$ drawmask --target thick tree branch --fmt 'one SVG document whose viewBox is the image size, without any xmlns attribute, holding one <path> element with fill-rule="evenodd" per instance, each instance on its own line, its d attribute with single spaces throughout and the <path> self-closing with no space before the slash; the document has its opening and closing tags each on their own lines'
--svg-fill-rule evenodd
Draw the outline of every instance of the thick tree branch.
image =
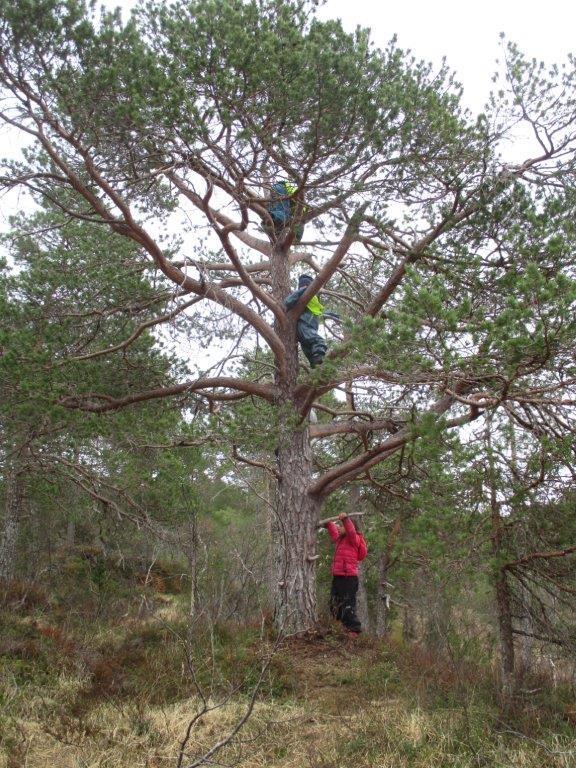
<svg viewBox="0 0 576 768">
<path fill-rule="evenodd" d="M 371 432 L 377 432 L 383 430 L 387 430 L 391 432 L 398 432 L 399 427 L 397 422 L 388 419 L 384 420 L 360 421 L 356 420 L 336 421 L 325 424 L 309 424 L 309 434 L 312 439 L 319 439 L 339 434 L 354 434 L 365 435 Z"/>
<path fill-rule="evenodd" d="M 352 218 L 346 229 L 342 238 L 333 255 L 316 276 L 313 281 L 307 288 L 294 306 L 289 310 L 288 314 L 296 318 L 300 316 L 309 301 L 319 292 L 323 285 L 327 283 L 330 278 L 336 271 L 339 266 L 346 255 L 350 247 L 358 237 L 358 230 L 368 203 L 361 205 Z"/>
<path fill-rule="evenodd" d="M 536 560 L 562 558 L 570 555 L 576 553 L 576 546 L 572 546 L 561 550 L 557 550 L 546 552 L 535 552 L 525 556 L 515 561 L 508 563 L 503 566 L 503 570 L 510 570 L 522 565 L 526 565 Z"/>
<path fill-rule="evenodd" d="M 229 388 L 236 389 L 237 393 L 227 393 L 220 395 L 220 399 L 229 398 L 237 399 L 240 393 L 244 396 L 252 395 L 260 397 L 270 402 L 274 400 L 274 386 L 223 376 L 197 380 L 167 387 L 158 388 L 120 398 L 116 398 L 98 393 L 87 393 L 79 395 L 71 395 L 62 397 L 58 402 L 63 407 L 97 413 L 102 413 L 116 410 L 130 405 L 155 399 L 162 399 L 168 397 L 217 388 Z"/>
<path fill-rule="evenodd" d="M 370 450 L 327 471 L 311 485 L 308 491 L 312 496 L 324 497 L 346 483 L 387 458 L 408 442 L 417 438 L 412 426 L 408 425 L 397 433 Z M 476 407 L 470 409 L 469 413 L 445 422 L 444 429 L 460 426 L 477 418 L 480 414 L 480 410 Z M 440 416 L 451 407 L 454 401 L 453 397 L 446 395 L 424 413 L 427 415 L 435 414 Z M 468 385 L 462 384 L 456 388 L 461 391 L 465 390 Z"/>
</svg>

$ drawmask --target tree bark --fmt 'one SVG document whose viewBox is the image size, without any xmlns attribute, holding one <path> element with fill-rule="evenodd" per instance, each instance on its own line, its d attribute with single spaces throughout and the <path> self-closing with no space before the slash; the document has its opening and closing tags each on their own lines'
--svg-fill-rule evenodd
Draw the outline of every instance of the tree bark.
<svg viewBox="0 0 576 768">
<path fill-rule="evenodd" d="M 281 478 L 278 484 L 278 501 L 275 525 L 275 538 L 277 591 L 275 615 L 278 628 L 289 634 L 305 631 L 314 625 L 317 619 L 316 580 L 315 558 L 317 530 L 316 525 L 319 515 L 319 502 L 309 495 L 307 490 L 311 477 L 311 458 L 307 430 L 291 433 L 288 443 L 279 447 L 279 463 L 281 467 Z"/>
<path fill-rule="evenodd" d="M 284 343 L 285 357 L 276 361 L 276 391 L 275 404 L 277 409 L 278 427 L 277 467 L 279 474 L 276 496 L 276 512 L 273 526 L 275 558 L 275 621 L 279 630 L 288 634 L 303 632 L 313 626 L 317 619 L 316 578 L 316 550 L 317 526 L 321 502 L 308 492 L 312 479 L 312 455 L 307 423 L 302 423 L 298 414 L 298 399 L 296 395 L 299 367 L 296 318 L 285 317 L 287 322 L 275 321 L 275 330 Z M 274 298 L 281 303 L 290 292 L 289 260 L 281 245 L 276 244 L 271 255 L 271 273 Z"/>
<path fill-rule="evenodd" d="M 22 472 L 10 467 L 6 470 L 5 509 L 3 531 L 0 547 L 0 579 L 9 580 L 13 579 L 16 574 L 17 549 L 22 517 L 23 491 Z"/>
<path fill-rule="evenodd" d="M 379 554 L 378 561 L 378 578 L 377 597 L 376 620 L 376 636 L 381 638 L 387 635 L 389 630 L 388 619 L 390 604 L 390 598 L 388 578 L 389 556 L 388 550 Z"/>
<path fill-rule="evenodd" d="M 69 548 L 73 548 L 75 544 L 75 538 L 76 528 L 74 519 L 70 518 L 67 523 L 66 540 L 66 546 Z"/>
<path fill-rule="evenodd" d="M 390 584 L 388 580 L 390 570 L 393 563 L 393 550 L 400 533 L 402 520 L 401 516 L 398 514 L 388 537 L 384 551 L 379 555 L 378 562 L 378 578 L 377 601 L 376 628 L 376 636 L 383 637 L 388 633 L 389 629 L 388 615 L 390 608 Z"/>
<path fill-rule="evenodd" d="M 411 642 L 415 640 L 417 636 L 413 606 L 405 605 L 403 612 L 402 637 L 405 643 Z"/>
<path fill-rule="evenodd" d="M 510 592 L 506 571 L 500 569 L 496 577 L 495 585 L 498 619 L 500 655 L 500 673 L 501 701 L 503 709 L 509 709 L 515 689 L 515 657 Z"/>
<path fill-rule="evenodd" d="M 357 605 L 357 614 L 362 626 L 363 631 L 369 635 L 371 631 L 371 625 L 367 593 L 365 581 L 365 576 L 363 564 L 360 564 L 358 570 L 358 582 Z"/>
<path fill-rule="evenodd" d="M 188 521 L 188 529 L 186 539 L 186 545 L 185 549 L 188 562 L 188 567 L 190 578 L 190 589 L 189 616 L 190 626 L 192 626 L 196 617 L 198 608 L 198 535 L 197 514 L 194 509 L 190 514 Z"/>
<path fill-rule="evenodd" d="M 498 566 L 494 576 L 494 583 L 499 641 L 500 683 L 501 709 L 505 712 L 510 708 L 515 688 L 515 656 L 511 596 L 506 569 L 502 566 Z M 503 557 L 504 531 L 497 494 L 494 458 L 491 441 L 491 419 L 487 419 L 486 432 L 486 441 L 488 461 L 488 481 L 490 497 L 492 552 L 495 562 L 501 562 Z"/>
</svg>

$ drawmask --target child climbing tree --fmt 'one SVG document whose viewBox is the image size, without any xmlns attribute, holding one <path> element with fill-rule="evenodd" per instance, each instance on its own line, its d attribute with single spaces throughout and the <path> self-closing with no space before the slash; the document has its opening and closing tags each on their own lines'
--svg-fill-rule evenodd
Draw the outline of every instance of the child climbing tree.
<svg viewBox="0 0 576 768">
<path fill-rule="evenodd" d="M 414 440 L 432 441 L 498 408 L 527 430 L 538 422 L 524 415 L 542 407 L 553 412 L 568 431 L 575 325 L 565 321 L 575 296 L 572 275 L 574 200 L 568 193 L 576 134 L 573 61 L 562 75 L 547 75 L 510 46 L 499 94 L 487 112 L 475 119 L 460 108 L 460 90 L 445 67 L 438 71 L 406 54 L 393 42 L 383 51 L 374 48 L 366 29 L 347 34 L 337 21 L 320 22 L 308 0 L 196 0 L 140 7 L 124 25 L 116 12 L 95 19 L 82 1 L 38 0 L 22 5 L 0 0 L 0 83 L 3 89 L 2 120 L 34 144 L 23 162 L 3 164 L 4 185 L 24 187 L 49 199 L 72 217 L 90 220 L 139 245 L 142 271 L 170 287 L 154 322 L 173 318 L 190 355 L 190 372 L 176 385 L 133 380 L 125 389 L 74 385 L 58 399 L 61 407 L 96 413 L 114 412 L 155 398 L 175 398 L 193 414 L 209 413 L 213 426 L 250 402 L 266 416 L 271 459 L 253 451 L 261 435 L 245 431 L 234 436 L 234 456 L 264 470 L 275 483 L 276 618 L 289 631 L 303 631 L 316 620 L 315 572 L 316 526 L 324 499 L 351 481 L 374 482 L 381 464 L 402 461 L 403 449 Z M 298 319 L 321 289 L 344 319 L 341 333 L 315 371 L 300 366 L 297 341 Z M 289 179 L 306 205 L 276 239 L 262 233 L 262 222 L 269 221 L 270 179 Z M 495 148 L 519 120 L 526 121 L 535 137 L 523 163 L 507 163 Z M 323 395 L 347 388 L 354 393 L 353 406 L 332 407 L 316 425 L 307 419 Z M 314 279 L 287 313 L 284 303 L 296 275 L 305 270 Z M 198 349 L 221 350 L 221 362 L 210 369 Z M 126 268 L 112 248 L 101 258 Z M 97 333 L 86 349 L 104 354 Z M 108 351 L 111 364 L 132 343 Z M 304 221 L 307 240 L 294 247 Z"/>
</svg>

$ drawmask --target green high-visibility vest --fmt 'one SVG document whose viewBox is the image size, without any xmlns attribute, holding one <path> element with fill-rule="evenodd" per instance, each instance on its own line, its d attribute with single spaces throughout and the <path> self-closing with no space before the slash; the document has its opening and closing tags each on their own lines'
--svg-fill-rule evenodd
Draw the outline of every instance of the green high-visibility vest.
<svg viewBox="0 0 576 768">
<path fill-rule="evenodd" d="M 324 307 L 319 300 L 317 296 L 313 296 L 311 300 L 307 303 L 307 308 L 313 315 L 317 316 L 321 316 L 324 312 Z"/>
</svg>

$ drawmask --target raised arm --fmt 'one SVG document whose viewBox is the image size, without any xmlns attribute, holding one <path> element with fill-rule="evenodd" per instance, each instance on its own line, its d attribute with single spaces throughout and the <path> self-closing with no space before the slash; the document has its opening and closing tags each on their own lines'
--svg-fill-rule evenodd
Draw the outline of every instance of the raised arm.
<svg viewBox="0 0 576 768">
<path fill-rule="evenodd" d="M 358 546 L 358 536 L 354 525 L 352 521 L 346 516 L 341 518 L 344 526 L 346 537 L 351 544 L 356 547 Z"/>
<path fill-rule="evenodd" d="M 337 527 L 334 522 L 331 521 L 326 524 L 326 528 L 332 540 L 335 542 L 339 539 L 339 532 Z"/>
</svg>

